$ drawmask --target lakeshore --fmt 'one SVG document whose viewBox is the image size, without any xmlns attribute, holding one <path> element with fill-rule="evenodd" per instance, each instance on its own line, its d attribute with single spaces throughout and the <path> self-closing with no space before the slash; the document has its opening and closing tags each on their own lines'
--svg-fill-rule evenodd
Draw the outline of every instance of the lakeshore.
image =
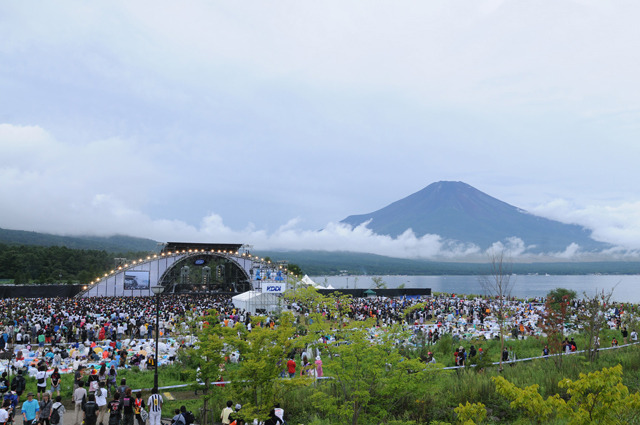
<svg viewBox="0 0 640 425">
<path fill-rule="evenodd" d="M 545 297 L 548 292 L 556 288 L 564 288 L 576 291 L 577 297 L 582 297 L 585 291 L 590 297 L 597 291 L 613 292 L 612 301 L 623 302 L 640 303 L 640 275 L 511 275 L 511 279 L 514 284 L 511 295 L 522 299 Z M 430 288 L 434 292 L 486 295 L 480 283 L 479 276 L 427 276 L 387 275 L 380 276 L 388 288 L 399 288 L 402 284 L 406 288 Z M 369 275 L 359 276 L 312 276 L 313 281 L 321 285 L 327 284 L 337 288 L 374 288 L 373 276 Z"/>
</svg>

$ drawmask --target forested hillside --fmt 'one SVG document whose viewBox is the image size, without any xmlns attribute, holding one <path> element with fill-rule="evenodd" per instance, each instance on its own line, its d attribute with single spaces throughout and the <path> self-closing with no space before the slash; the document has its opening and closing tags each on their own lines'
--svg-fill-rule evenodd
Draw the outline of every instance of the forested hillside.
<svg viewBox="0 0 640 425">
<path fill-rule="evenodd" d="M 133 259 L 148 255 L 148 252 L 133 252 L 115 253 L 102 250 L 81 250 L 55 246 L 47 247 L 31 245 L 14 245 L 0 244 L 0 280 L 12 280 L 16 283 L 70 283 L 74 282 L 85 283 L 114 268 L 114 257 L 120 257 Z"/>
<path fill-rule="evenodd" d="M 18 230 L 10 230 L 0 228 L 0 243 L 10 245 L 23 245 L 54 246 L 65 247 L 74 249 L 103 250 L 114 253 L 123 252 L 155 251 L 158 249 L 157 242 L 152 240 L 121 235 L 115 235 L 106 237 L 98 236 L 64 236 Z"/>
<path fill-rule="evenodd" d="M 0 282 L 31 283 L 69 283 L 73 282 L 86 283 L 112 269 L 115 265 L 114 258 L 122 258 L 135 259 L 147 256 L 151 251 L 129 251 L 126 244 L 117 251 L 103 249 L 74 249 L 64 246 L 47 246 L 7 244 L 0 241 Z M 301 272 L 312 276 L 345 274 L 358 275 L 482 275 L 487 273 L 489 264 L 471 263 L 439 262 L 424 260 L 400 259 L 370 254 L 347 252 L 306 251 L 286 252 L 260 251 L 255 253 L 263 257 L 268 257 L 272 260 L 285 260 L 300 267 Z M 640 262 L 566 262 L 564 263 L 513 263 L 512 271 L 517 274 L 547 273 L 556 275 L 581 274 L 640 274 Z"/>
</svg>

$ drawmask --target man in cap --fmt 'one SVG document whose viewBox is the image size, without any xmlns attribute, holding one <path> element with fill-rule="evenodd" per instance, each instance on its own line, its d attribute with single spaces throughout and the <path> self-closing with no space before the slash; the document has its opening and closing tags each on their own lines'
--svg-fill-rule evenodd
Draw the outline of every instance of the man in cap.
<svg viewBox="0 0 640 425">
<path fill-rule="evenodd" d="M 39 402 L 33 399 L 34 395 L 31 391 L 27 395 L 27 401 L 23 402 L 22 406 L 21 411 L 23 415 L 23 425 L 33 425 L 38 418 L 39 410 Z"/>
</svg>

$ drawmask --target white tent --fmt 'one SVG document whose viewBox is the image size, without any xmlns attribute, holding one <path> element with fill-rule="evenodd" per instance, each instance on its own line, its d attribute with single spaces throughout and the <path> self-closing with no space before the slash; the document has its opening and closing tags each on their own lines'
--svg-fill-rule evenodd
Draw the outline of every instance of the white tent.
<svg viewBox="0 0 640 425">
<path fill-rule="evenodd" d="M 238 309 L 242 309 L 249 312 L 253 315 L 255 315 L 257 310 L 263 310 L 267 312 L 272 312 L 277 311 L 280 307 L 278 302 L 279 298 L 277 295 L 269 293 L 263 293 L 259 291 L 248 291 L 233 297 L 232 299 L 234 306 Z"/>
<path fill-rule="evenodd" d="M 315 288 L 321 288 L 321 286 L 314 282 L 309 276 L 305 274 L 305 275 L 301 280 L 302 283 L 309 285 Z"/>
</svg>

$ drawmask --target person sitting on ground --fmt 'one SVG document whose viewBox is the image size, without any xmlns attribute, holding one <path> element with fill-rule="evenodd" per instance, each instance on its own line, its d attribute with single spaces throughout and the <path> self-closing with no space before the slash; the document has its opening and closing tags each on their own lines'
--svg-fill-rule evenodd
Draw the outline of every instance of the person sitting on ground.
<svg viewBox="0 0 640 425">
<path fill-rule="evenodd" d="M 179 408 L 174 410 L 174 415 L 171 421 L 171 425 L 186 425 L 185 420 Z"/>
<path fill-rule="evenodd" d="M 185 405 L 180 406 L 180 411 L 183 416 L 185 420 L 185 425 L 190 425 L 194 423 L 195 421 L 195 417 L 191 411 L 187 411 Z"/>
</svg>

